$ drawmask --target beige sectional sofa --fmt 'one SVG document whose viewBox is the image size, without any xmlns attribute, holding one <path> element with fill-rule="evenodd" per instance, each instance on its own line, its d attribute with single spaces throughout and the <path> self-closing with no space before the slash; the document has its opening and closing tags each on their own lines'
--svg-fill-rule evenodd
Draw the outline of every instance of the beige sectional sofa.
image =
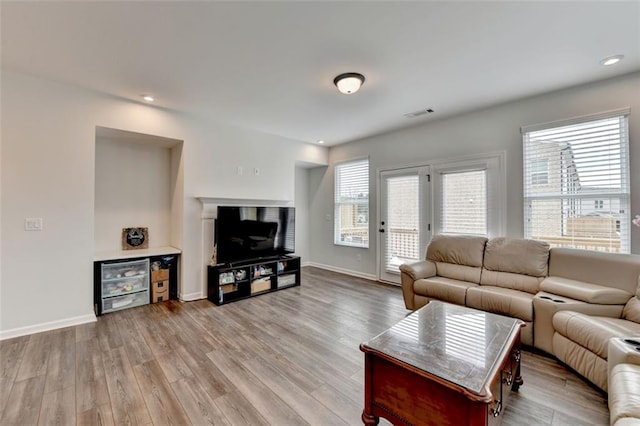
<svg viewBox="0 0 640 426">
<path fill-rule="evenodd" d="M 607 365 L 609 339 L 640 335 L 640 256 L 560 248 L 551 248 L 544 242 L 530 240 L 439 235 L 434 237 L 427 247 L 425 260 L 400 266 L 402 290 L 406 308 L 415 310 L 432 300 L 440 300 L 518 318 L 525 322 L 522 338 L 524 344 L 533 346 L 553 355 L 605 391 L 609 388 L 608 380 L 612 377 Z M 615 375 L 622 384 L 627 374 L 631 375 L 633 367 L 621 367 Z M 635 412 L 640 423 L 640 412 Z M 625 422 L 634 416 L 626 416 Z"/>
<path fill-rule="evenodd" d="M 518 318 L 525 322 L 521 337 L 524 344 L 533 345 L 533 298 L 537 294 L 540 284 L 547 274 L 549 250 L 548 244 L 540 241 L 496 238 L 490 240 L 484 237 L 464 236 L 446 236 L 440 235 L 433 238 L 427 248 L 426 260 L 410 264 L 405 264 L 400 266 L 404 301 L 407 308 L 415 310 L 432 300 L 440 300 Z"/>
<path fill-rule="evenodd" d="M 611 425 L 622 426 L 640 425 L 640 345 L 632 341 L 640 342 L 640 335 L 632 337 L 631 341 L 621 338 L 611 338 L 608 343 L 608 382 L 609 386 L 608 401 Z"/>
</svg>

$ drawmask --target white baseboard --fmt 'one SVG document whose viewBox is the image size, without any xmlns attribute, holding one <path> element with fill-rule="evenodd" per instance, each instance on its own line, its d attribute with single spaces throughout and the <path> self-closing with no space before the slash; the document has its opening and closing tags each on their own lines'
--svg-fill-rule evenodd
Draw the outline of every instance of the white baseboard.
<svg viewBox="0 0 640 426">
<path fill-rule="evenodd" d="M 189 293 L 180 295 L 179 299 L 186 302 L 204 299 L 207 297 L 200 292 L 192 292 L 194 293 Z"/>
<path fill-rule="evenodd" d="M 304 266 L 310 266 L 328 270 L 330 271 L 342 273 L 348 275 L 357 277 L 373 281 L 378 281 L 377 275 L 363 273 L 361 272 L 342 268 L 329 265 L 326 265 L 314 262 L 305 262 Z"/>
<path fill-rule="evenodd" d="M 90 314 L 59 320 L 33 325 L 8 330 L 0 331 L 0 340 L 2 340 L 48 331 L 73 326 L 87 323 L 96 322 L 98 318 L 93 314 Z"/>
</svg>

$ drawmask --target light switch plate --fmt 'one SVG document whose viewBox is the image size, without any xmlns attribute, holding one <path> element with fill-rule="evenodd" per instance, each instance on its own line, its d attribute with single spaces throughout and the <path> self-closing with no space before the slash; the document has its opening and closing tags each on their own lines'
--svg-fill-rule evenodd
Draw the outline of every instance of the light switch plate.
<svg viewBox="0 0 640 426">
<path fill-rule="evenodd" d="M 41 231 L 43 228 L 43 219 L 41 218 L 25 218 L 25 224 L 24 226 L 26 231 Z"/>
</svg>

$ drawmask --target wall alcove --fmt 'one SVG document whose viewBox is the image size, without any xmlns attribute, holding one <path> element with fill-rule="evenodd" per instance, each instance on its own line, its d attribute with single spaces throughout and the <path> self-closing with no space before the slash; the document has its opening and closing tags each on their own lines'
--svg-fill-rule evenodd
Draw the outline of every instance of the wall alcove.
<svg viewBox="0 0 640 426">
<path fill-rule="evenodd" d="M 169 138 L 97 126 L 96 130 L 95 147 L 94 247 L 94 257 L 98 260 L 117 256 L 136 255 L 135 249 L 122 254 L 121 236 L 123 227 L 147 227 L 149 231 L 149 251 L 153 253 L 165 251 L 169 248 L 182 249 L 183 176 L 182 161 L 183 141 Z"/>
</svg>

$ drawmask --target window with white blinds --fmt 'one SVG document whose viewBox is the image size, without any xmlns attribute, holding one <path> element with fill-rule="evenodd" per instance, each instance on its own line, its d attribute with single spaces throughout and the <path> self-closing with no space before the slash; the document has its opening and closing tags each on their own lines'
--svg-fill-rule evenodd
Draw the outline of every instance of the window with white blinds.
<svg viewBox="0 0 640 426">
<path fill-rule="evenodd" d="M 336 165 L 335 172 L 335 209 L 334 244 L 368 248 L 369 247 L 369 163 L 368 158 Z"/>
<path fill-rule="evenodd" d="M 627 112 L 618 112 L 585 119 L 545 126 L 523 128 L 524 194 L 525 237 L 549 242 L 551 246 L 568 247 L 603 251 L 628 253 L 630 249 L 629 179 L 628 126 Z M 543 169 L 546 175 L 543 179 Z"/>
<path fill-rule="evenodd" d="M 433 164 L 431 168 L 432 174 L 434 208 L 434 233 L 481 235 L 491 237 L 505 236 L 505 209 L 506 197 L 505 152 L 496 152 L 470 156 L 456 160 Z M 542 165 L 539 171 L 543 172 Z"/>
<path fill-rule="evenodd" d="M 441 206 L 442 204 L 440 222 L 441 226 L 440 233 L 487 235 L 487 170 L 478 170 L 470 171 L 443 173 L 441 177 Z"/>
</svg>

